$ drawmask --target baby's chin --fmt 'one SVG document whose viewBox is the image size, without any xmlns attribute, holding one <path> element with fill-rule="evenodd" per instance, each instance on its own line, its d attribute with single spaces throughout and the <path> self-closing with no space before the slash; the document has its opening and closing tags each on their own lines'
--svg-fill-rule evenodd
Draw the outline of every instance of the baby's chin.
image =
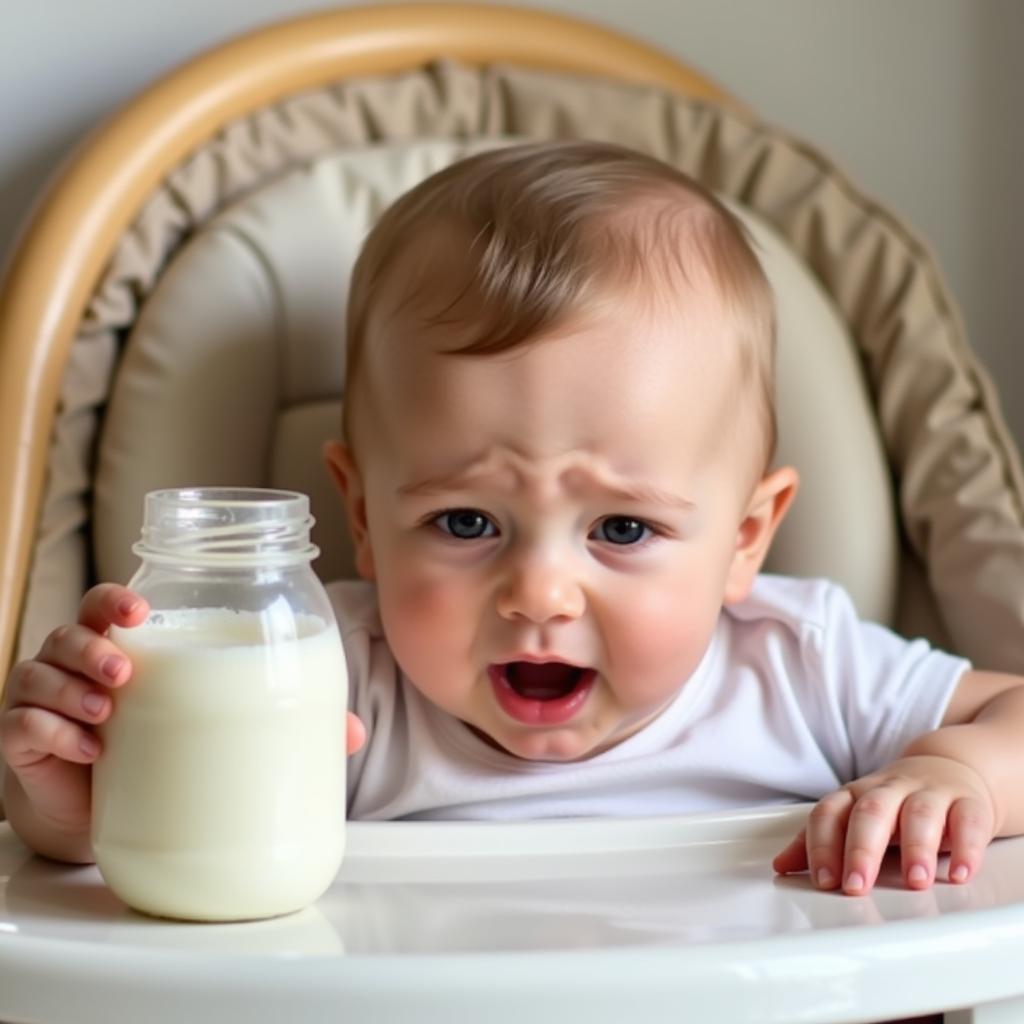
<svg viewBox="0 0 1024 1024">
<path fill-rule="evenodd" d="M 507 730 L 495 729 L 493 733 L 474 725 L 469 725 L 470 729 L 487 744 L 512 756 L 526 761 L 563 763 L 585 760 L 606 750 L 619 740 L 610 740 L 604 736 L 589 736 L 577 729 L 538 728 L 526 730 Z"/>
</svg>

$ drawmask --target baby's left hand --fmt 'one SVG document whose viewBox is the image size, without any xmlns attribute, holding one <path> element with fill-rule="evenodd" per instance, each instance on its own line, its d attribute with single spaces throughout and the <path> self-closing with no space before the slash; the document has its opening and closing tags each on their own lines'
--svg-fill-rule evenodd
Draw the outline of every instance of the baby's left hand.
<svg viewBox="0 0 1024 1024">
<path fill-rule="evenodd" d="M 907 888 L 926 889 L 935 881 L 938 852 L 949 850 L 949 881 L 959 883 L 967 881 L 977 870 L 995 830 L 995 811 L 990 793 L 981 777 L 970 767 L 945 757 L 920 755 L 902 758 L 874 773 L 854 781 L 821 799 L 811 811 L 805 828 L 773 861 L 773 868 L 782 875 L 809 869 L 813 883 L 822 890 L 840 888 L 849 895 L 864 895 L 874 886 L 887 846 L 900 845 L 902 875 Z"/>
</svg>

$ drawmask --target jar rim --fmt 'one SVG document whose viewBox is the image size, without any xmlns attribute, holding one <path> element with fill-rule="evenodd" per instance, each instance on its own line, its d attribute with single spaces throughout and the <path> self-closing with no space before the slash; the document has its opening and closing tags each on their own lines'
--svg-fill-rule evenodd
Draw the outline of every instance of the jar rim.
<svg viewBox="0 0 1024 1024">
<path fill-rule="evenodd" d="M 310 542 L 310 531 L 315 521 L 309 510 L 309 496 L 297 491 L 243 487 L 187 487 L 162 489 L 146 493 L 144 515 L 140 539 L 131 550 L 140 557 L 151 562 L 226 567 L 248 565 L 279 566 L 313 560 L 320 550 Z"/>
<path fill-rule="evenodd" d="M 151 498 L 155 501 L 167 502 L 176 499 L 184 504 L 197 502 L 256 507 L 288 501 L 294 501 L 308 508 L 309 497 L 301 492 L 283 489 L 235 486 L 199 486 L 200 487 L 164 488 L 148 492 L 145 496 L 147 503 Z"/>
</svg>

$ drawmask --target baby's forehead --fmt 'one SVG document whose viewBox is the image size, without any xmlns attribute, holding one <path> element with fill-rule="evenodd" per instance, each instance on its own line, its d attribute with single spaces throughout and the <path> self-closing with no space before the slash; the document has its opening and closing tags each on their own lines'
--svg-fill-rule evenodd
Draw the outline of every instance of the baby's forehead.
<svg viewBox="0 0 1024 1024">
<path fill-rule="evenodd" d="M 450 423 L 454 429 L 441 432 L 445 438 L 459 436 L 460 410 L 477 409 L 485 418 L 501 392 L 512 391 L 518 400 L 503 407 L 510 422 L 518 416 L 541 420 L 585 390 L 608 422 L 616 422 L 624 458 L 631 454 L 630 441 L 643 436 L 622 404 L 613 368 L 619 355 L 658 381 L 662 409 L 688 403 L 694 406 L 695 420 L 675 433 L 677 454 L 684 462 L 689 444 L 712 449 L 736 435 L 739 420 L 759 420 L 763 398 L 753 391 L 735 338 L 736 326 L 717 295 L 647 292 L 640 288 L 608 286 L 590 293 L 587 301 L 567 310 L 562 318 L 539 331 L 527 332 L 503 351 L 460 354 L 457 350 L 487 337 L 487 320 L 478 296 L 453 288 L 443 301 L 429 290 L 396 303 L 367 340 L 369 350 L 357 405 L 363 428 L 377 434 L 390 455 L 426 440 L 425 421 Z M 529 400 L 546 381 L 552 386 L 545 402 L 534 408 Z M 762 429 L 760 422 L 739 427 L 744 436 Z M 679 352 L 683 358 L 665 361 L 662 352 L 667 349 Z"/>
<path fill-rule="evenodd" d="M 644 479 L 654 488 L 671 479 L 686 479 L 699 473 L 704 465 L 726 458 L 737 428 L 735 388 L 723 370 L 697 364 L 683 354 L 665 360 L 649 349 L 645 358 L 631 358 L 621 318 L 612 330 L 563 335 L 558 332 L 501 355 L 449 356 L 414 344 L 415 354 L 381 363 L 370 394 L 365 396 L 359 433 L 364 467 L 400 485 L 452 474 L 451 465 L 468 463 L 469 478 L 453 489 L 495 488 L 509 494 L 551 494 L 553 489 L 583 493 L 596 476 L 608 487 L 615 486 L 608 469 L 615 466 L 618 481 Z"/>
<path fill-rule="evenodd" d="M 446 403 L 488 406 L 492 396 L 512 390 L 518 395 L 524 415 L 528 415 L 533 400 L 545 411 L 572 407 L 576 394 L 585 393 L 603 408 L 605 419 L 617 418 L 622 373 L 649 379 L 647 390 L 670 401 L 694 401 L 698 395 L 735 395 L 740 367 L 735 345 L 728 341 L 730 330 L 717 305 L 692 303 L 688 308 L 667 308 L 656 302 L 610 290 L 538 331 L 525 333 L 500 351 L 464 350 L 465 341 L 488 340 L 474 316 L 425 319 L 412 304 L 394 313 L 372 345 L 372 356 L 367 361 L 370 379 L 365 395 L 379 411 L 397 406 L 401 412 L 448 416 Z M 403 414 L 396 421 L 415 422 L 414 418 Z"/>
</svg>

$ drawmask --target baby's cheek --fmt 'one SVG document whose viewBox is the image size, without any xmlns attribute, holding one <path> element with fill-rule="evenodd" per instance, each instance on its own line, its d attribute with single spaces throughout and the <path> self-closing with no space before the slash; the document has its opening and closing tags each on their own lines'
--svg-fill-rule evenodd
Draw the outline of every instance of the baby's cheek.
<svg viewBox="0 0 1024 1024">
<path fill-rule="evenodd" d="M 615 642 L 609 651 L 617 676 L 631 680 L 631 688 L 638 703 L 662 701 L 683 684 L 696 668 L 704 654 L 717 618 L 718 606 L 706 607 L 703 602 L 678 593 L 662 593 L 652 590 L 636 594 L 634 600 L 618 607 L 630 609 L 628 615 L 619 617 L 614 629 Z"/>
<path fill-rule="evenodd" d="M 465 634 L 469 625 L 471 612 L 457 588 L 429 578 L 404 578 L 379 587 L 381 617 L 390 646 L 398 662 L 410 677 L 419 682 L 450 671 L 452 659 L 465 650 Z"/>
</svg>

